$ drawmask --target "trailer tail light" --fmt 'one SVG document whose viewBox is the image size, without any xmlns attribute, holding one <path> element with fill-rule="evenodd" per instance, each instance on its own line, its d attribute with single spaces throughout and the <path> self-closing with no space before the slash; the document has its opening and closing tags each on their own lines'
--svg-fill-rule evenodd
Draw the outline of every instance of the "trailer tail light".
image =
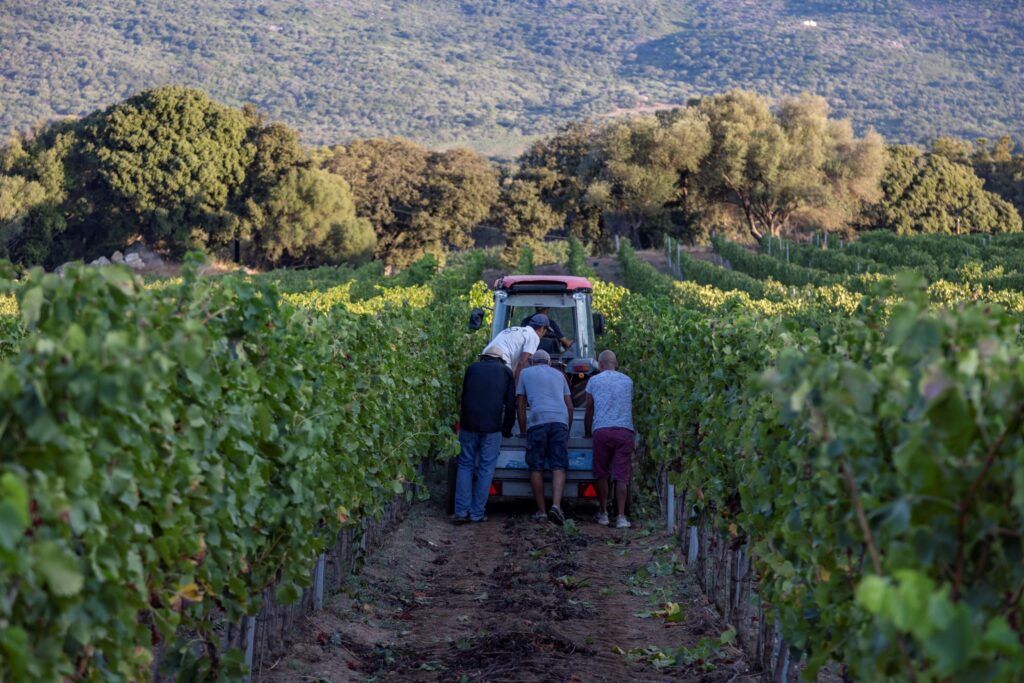
<svg viewBox="0 0 1024 683">
<path fill-rule="evenodd" d="M 498 496 L 502 495 L 502 482 L 497 482 L 491 484 L 489 491 L 489 495 Z"/>
<path fill-rule="evenodd" d="M 579 373 L 584 373 L 590 371 L 590 365 L 583 363 L 578 363 L 573 365 L 573 371 Z"/>
<path fill-rule="evenodd" d="M 582 490 L 581 497 L 586 498 L 597 498 L 597 492 L 595 487 L 593 483 L 589 483 L 584 486 Z"/>
</svg>

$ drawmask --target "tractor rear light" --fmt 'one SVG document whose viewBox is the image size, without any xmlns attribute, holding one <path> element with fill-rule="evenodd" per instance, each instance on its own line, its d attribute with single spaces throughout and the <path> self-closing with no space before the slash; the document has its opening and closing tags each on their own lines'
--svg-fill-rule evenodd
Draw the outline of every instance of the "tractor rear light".
<svg viewBox="0 0 1024 683">
<path fill-rule="evenodd" d="M 573 365 L 573 371 L 579 373 L 586 372 L 590 370 L 590 366 L 585 363 L 578 363 Z"/>
<path fill-rule="evenodd" d="M 581 493 L 581 497 L 586 498 L 597 498 L 597 493 L 596 488 L 593 483 L 587 483 L 583 488 Z"/>
<path fill-rule="evenodd" d="M 502 482 L 496 482 L 491 484 L 489 491 L 489 495 L 498 496 L 502 495 Z"/>
</svg>

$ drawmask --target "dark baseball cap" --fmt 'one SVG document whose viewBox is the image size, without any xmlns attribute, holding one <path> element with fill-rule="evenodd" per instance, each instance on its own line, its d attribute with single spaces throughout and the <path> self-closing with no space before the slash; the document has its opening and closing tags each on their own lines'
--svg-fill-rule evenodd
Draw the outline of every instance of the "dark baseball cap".
<svg viewBox="0 0 1024 683">
<path fill-rule="evenodd" d="M 533 328 L 550 327 L 550 320 L 547 315 L 539 313 L 531 317 L 527 324 Z"/>
</svg>

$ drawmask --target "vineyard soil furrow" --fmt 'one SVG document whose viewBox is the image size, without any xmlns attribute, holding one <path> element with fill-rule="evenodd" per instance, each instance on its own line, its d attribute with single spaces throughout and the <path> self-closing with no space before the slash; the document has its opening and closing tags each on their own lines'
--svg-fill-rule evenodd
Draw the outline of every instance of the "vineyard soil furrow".
<svg viewBox="0 0 1024 683">
<path fill-rule="evenodd" d="M 343 591 L 297 635 L 289 656 L 261 676 L 266 681 L 578 681 L 711 681 L 744 680 L 748 670 L 737 649 L 727 646 L 718 651 L 713 662 L 699 659 L 684 667 L 656 665 L 654 651 L 698 647 L 703 639 L 717 639 L 726 629 L 697 587 L 683 576 L 680 553 L 671 536 L 642 525 L 626 531 L 603 528 L 589 521 L 590 509 L 575 510 L 576 523 L 564 529 L 531 521 L 528 508 L 493 504 L 486 523 L 452 527 L 438 502 L 415 505 L 409 516 Z M 684 620 L 672 624 L 656 614 L 669 601 L 682 605 Z"/>
</svg>

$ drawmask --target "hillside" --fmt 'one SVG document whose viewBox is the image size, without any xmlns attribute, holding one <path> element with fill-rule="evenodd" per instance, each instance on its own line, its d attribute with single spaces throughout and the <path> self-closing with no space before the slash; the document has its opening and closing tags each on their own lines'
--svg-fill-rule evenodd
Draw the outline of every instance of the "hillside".
<svg viewBox="0 0 1024 683">
<path fill-rule="evenodd" d="M 40 119 L 79 114 L 116 102 L 143 88 L 170 83 L 199 86 L 227 104 L 253 103 L 268 115 L 297 127 L 308 142 L 335 142 L 355 136 L 402 135 L 430 144 L 468 143 L 480 150 L 508 153 L 566 120 L 739 87 L 774 96 L 808 90 L 825 95 L 840 114 L 851 116 L 859 127 L 875 126 L 890 139 L 916 142 L 942 133 L 970 137 L 1008 133 L 1024 138 L 1024 67 L 1021 61 L 1024 6 L 1004 0 L 965 3 L 930 0 L 806 0 L 802 1 L 628 0 L 588 3 L 565 0 L 420 0 L 414 3 L 367 0 L 283 0 L 161 3 L 154 0 L 115 0 L 99 5 L 85 0 L 13 1 L 0 5 L 0 130 L 24 129 Z"/>
</svg>

